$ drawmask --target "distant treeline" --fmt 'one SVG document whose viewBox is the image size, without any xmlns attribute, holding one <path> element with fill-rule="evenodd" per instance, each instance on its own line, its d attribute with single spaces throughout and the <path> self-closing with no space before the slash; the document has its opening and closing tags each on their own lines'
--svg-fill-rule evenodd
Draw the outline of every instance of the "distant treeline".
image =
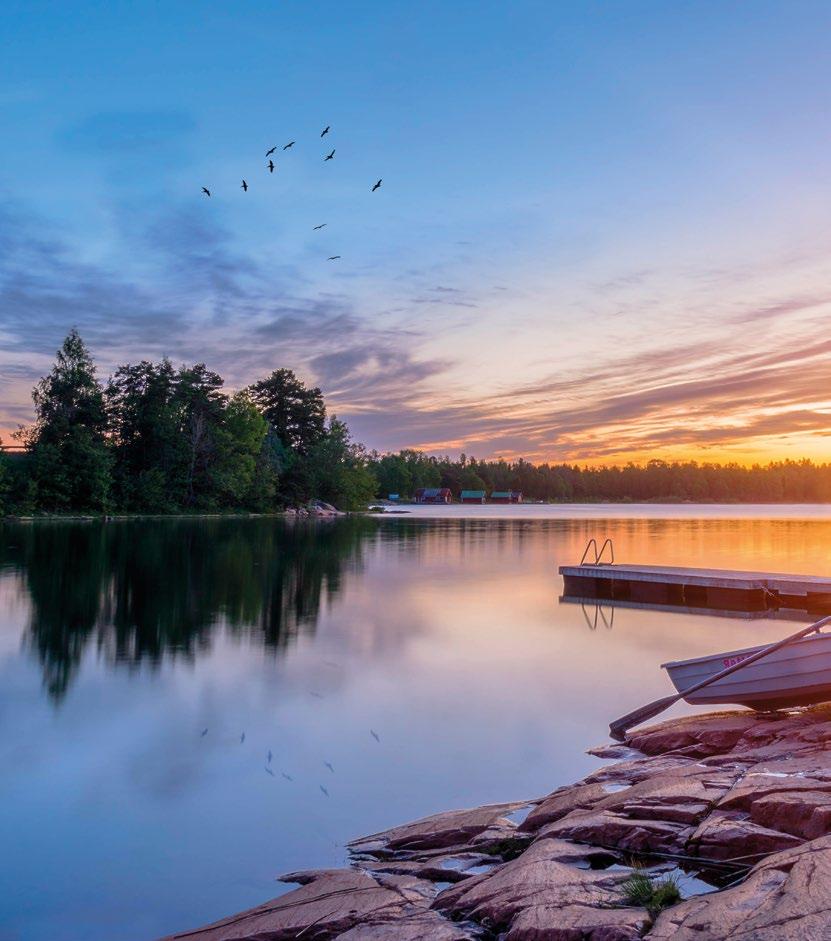
<svg viewBox="0 0 831 941">
<path fill-rule="evenodd" d="M 202 364 L 175 368 L 169 360 L 121 365 L 104 385 L 98 380 L 92 357 L 75 329 L 63 343 L 51 372 L 34 388 L 35 422 L 16 434 L 25 452 L 3 455 L 0 465 L 0 511 L 7 513 L 91 513 L 112 512 L 162 513 L 233 510 L 266 512 L 316 497 L 347 509 L 361 507 L 374 496 L 377 484 L 363 449 L 351 441 L 346 425 L 334 417 L 328 418 L 320 389 L 306 387 L 289 369 L 281 369 L 232 396 L 223 391 L 223 378 Z"/>
<path fill-rule="evenodd" d="M 393 455 L 373 455 L 373 470 L 379 484 L 379 493 L 385 496 L 395 492 L 408 497 L 419 487 L 449 487 L 456 498 L 462 489 L 493 491 L 518 490 L 528 499 L 550 502 L 670 502 L 683 501 L 706 502 L 831 502 L 831 464 L 815 464 L 809 460 L 774 462 L 764 465 L 717 464 L 652 460 L 645 465 L 590 467 L 562 464 L 533 464 L 521 459 L 514 461 L 479 461 L 463 456 L 458 460 L 431 457 L 416 451 L 404 451 Z"/>
<path fill-rule="evenodd" d="M 789 461 L 749 466 L 651 460 L 645 465 L 595 467 L 515 461 L 437 458 L 411 449 L 394 454 L 370 453 L 351 440 L 347 425 L 327 413 L 321 390 L 308 387 L 289 369 L 279 369 L 235 394 L 224 393 L 222 377 L 201 363 L 175 368 L 169 360 L 120 365 L 106 383 L 99 382 L 92 358 L 75 329 L 63 343 L 52 370 L 34 388 L 35 422 L 15 435 L 25 450 L 15 454 L 0 454 L 0 512 L 10 514 L 49 513 L 165 513 L 245 510 L 265 513 L 318 498 L 344 509 L 360 509 L 374 498 L 397 494 L 407 499 L 420 487 L 447 487 L 457 499 L 461 490 L 519 490 L 526 499 L 556 502 L 633 501 L 768 502 L 831 502 L 831 465 Z"/>
</svg>

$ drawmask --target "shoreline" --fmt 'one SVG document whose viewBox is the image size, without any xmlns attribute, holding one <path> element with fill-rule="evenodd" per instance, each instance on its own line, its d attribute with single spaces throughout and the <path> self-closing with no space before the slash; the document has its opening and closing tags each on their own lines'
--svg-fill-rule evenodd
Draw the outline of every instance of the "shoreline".
<svg viewBox="0 0 831 941">
<path fill-rule="evenodd" d="M 30 523 L 37 522 L 123 522 L 153 520 L 243 519 L 273 518 L 277 519 L 316 518 L 333 518 L 337 516 L 347 516 L 364 515 L 364 511 L 344 512 L 346 511 L 328 512 L 311 510 L 307 508 L 290 508 L 285 510 L 266 513 L 231 511 L 224 513 L 209 513 L 205 512 L 158 514 L 139 513 L 131 514 L 42 514 L 27 516 L 14 515 L 0 517 L 0 522 Z"/>
<path fill-rule="evenodd" d="M 291 518 L 305 513 L 311 517 L 328 515 L 304 507 L 289 508 L 267 512 L 235 510 L 209 512 L 131 513 L 124 512 L 100 513 L 67 512 L 63 513 L 11 514 L 0 515 L 0 522 L 75 521 L 81 522 L 100 521 L 112 522 L 119 521 L 181 519 L 224 519 Z M 711 508 L 722 507 L 738 508 L 747 507 L 831 507 L 831 502 L 799 501 L 778 501 L 756 502 L 737 501 L 627 500 L 604 500 L 600 501 L 568 501 L 542 502 L 526 501 L 520 504 L 511 505 L 510 509 L 522 513 L 521 509 L 560 508 L 597 508 L 606 506 L 625 508 L 652 507 L 688 508 L 697 507 Z M 485 503 L 481 505 L 456 503 L 439 506 L 409 502 L 402 502 L 391 506 L 400 507 L 404 515 L 415 509 L 428 513 L 432 510 L 464 510 L 466 514 L 472 510 L 478 512 L 494 509 L 503 512 L 506 505 Z M 373 518 L 399 514 L 393 512 L 366 508 L 358 510 L 340 511 L 329 515 L 358 516 Z M 495 518 L 508 519 L 513 517 L 501 516 Z"/>
<path fill-rule="evenodd" d="M 762 941 L 800 941 L 831 937 L 831 708 L 827 705 L 783 713 L 756 714 L 740 710 L 679 718 L 630 733 L 623 745 L 607 744 L 588 752 L 611 761 L 578 781 L 541 797 L 437 814 L 350 842 L 351 868 L 297 871 L 278 878 L 299 887 L 266 903 L 204 927 L 167 936 L 163 941 L 287 941 L 301 937 L 308 941 L 483 941 L 637 941 L 719 941 L 732 937 Z M 654 888 L 671 880 L 681 890 L 682 900 L 667 907 L 632 902 L 632 875 L 645 876 Z"/>
</svg>

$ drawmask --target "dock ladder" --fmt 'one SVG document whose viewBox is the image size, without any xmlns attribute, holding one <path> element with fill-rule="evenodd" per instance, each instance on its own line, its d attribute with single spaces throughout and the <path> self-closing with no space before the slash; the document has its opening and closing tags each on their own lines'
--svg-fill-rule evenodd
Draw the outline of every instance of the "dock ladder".
<svg viewBox="0 0 831 941">
<path fill-rule="evenodd" d="M 614 549 L 612 539 L 607 537 L 598 551 L 597 540 L 593 536 L 588 542 L 580 562 L 580 566 L 587 565 L 592 565 L 597 566 L 609 564 L 614 564 Z M 592 547 L 594 551 L 594 561 L 586 561 Z M 608 546 L 609 553 L 609 562 L 604 562 L 603 557 Z"/>
</svg>

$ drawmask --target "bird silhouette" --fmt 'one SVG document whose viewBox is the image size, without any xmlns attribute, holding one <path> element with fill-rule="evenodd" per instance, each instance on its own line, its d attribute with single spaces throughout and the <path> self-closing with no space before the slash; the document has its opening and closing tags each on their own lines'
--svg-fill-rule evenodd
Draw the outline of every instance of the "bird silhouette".
<svg viewBox="0 0 831 941">
<path fill-rule="evenodd" d="M 341 258 L 343 256 L 337 255 L 333 256 L 329 256 L 327 260 L 336 260 Z"/>
<path fill-rule="evenodd" d="M 324 765 L 329 769 L 331 773 L 334 773 L 334 769 L 333 765 L 329 762 L 328 761 L 324 761 Z"/>
<path fill-rule="evenodd" d="M 320 136 L 321 138 L 325 136 L 329 131 L 330 130 L 330 126 L 326 126 L 324 130 L 322 131 Z"/>
<path fill-rule="evenodd" d="M 284 145 L 282 149 L 284 150 L 284 151 L 291 148 L 295 143 L 295 141 L 292 141 Z"/>
<path fill-rule="evenodd" d="M 246 193 L 248 189 L 248 185 L 245 179 L 243 179 L 241 185 L 241 187 Z"/>
<path fill-rule="evenodd" d="M 333 159 L 335 153 L 335 149 L 334 149 L 324 158 L 324 162 Z"/>
<path fill-rule="evenodd" d="M 275 166 L 272 160 L 269 160 L 268 166 L 269 172 L 273 173 Z"/>
<path fill-rule="evenodd" d="M 268 764 L 271 764 L 273 755 L 272 754 L 271 750 L 269 748 L 267 755 L 267 760 Z"/>
<path fill-rule="evenodd" d="M 371 734 L 376 741 L 380 743 L 380 738 L 378 734 L 378 733 L 371 729 L 371 731 L 370 729 Z"/>
<path fill-rule="evenodd" d="M 206 736 L 208 732 L 208 728 L 204 728 L 201 733 L 201 737 L 205 737 Z"/>
<path fill-rule="evenodd" d="M 319 787 L 323 794 L 328 797 L 330 796 L 328 791 L 324 785 L 320 784 Z"/>
<path fill-rule="evenodd" d="M 382 179 L 379 179 L 373 186 L 371 191 L 373 192 L 380 188 L 382 183 Z"/>
<path fill-rule="evenodd" d="M 271 769 L 266 766 L 264 769 L 270 776 L 274 777 L 274 773 Z"/>
<path fill-rule="evenodd" d="M 245 741 L 246 735 L 247 734 L 243 731 L 240 737 L 240 744 L 244 743 Z"/>
<path fill-rule="evenodd" d="M 269 157 L 276 151 L 277 147 L 273 146 L 272 148 L 267 151 L 265 157 Z"/>
<path fill-rule="evenodd" d="M 293 781 L 293 777 L 292 776 L 285 773 L 286 772 L 281 772 L 281 776 L 285 779 L 289 781 Z"/>
<path fill-rule="evenodd" d="M 319 699 L 323 699 L 324 698 L 322 694 L 316 691 L 310 691 L 310 695 L 314 697 Z"/>
<path fill-rule="evenodd" d="M 212 196 L 210 190 L 203 186 L 202 189 L 202 193 L 203 193 L 208 197 Z"/>
<path fill-rule="evenodd" d="M 318 226 L 313 227 L 313 231 L 319 230 L 326 226 L 327 224 L 323 223 L 325 224 L 316 225 Z"/>
</svg>

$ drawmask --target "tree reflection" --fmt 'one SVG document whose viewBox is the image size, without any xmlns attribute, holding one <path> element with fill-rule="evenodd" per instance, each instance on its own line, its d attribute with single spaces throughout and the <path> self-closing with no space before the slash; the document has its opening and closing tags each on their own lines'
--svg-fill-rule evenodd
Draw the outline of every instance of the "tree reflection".
<svg viewBox="0 0 831 941">
<path fill-rule="evenodd" d="M 26 638 L 42 664 L 45 687 L 56 701 L 65 695 L 84 656 L 93 647 L 109 661 L 134 667 L 147 663 L 158 666 L 166 656 L 192 658 L 210 646 L 212 632 L 219 627 L 260 640 L 267 649 L 282 651 L 301 633 L 313 633 L 323 601 L 334 598 L 342 587 L 344 566 L 361 567 L 363 542 L 377 530 L 375 520 L 355 517 L 324 524 L 292 525 L 272 518 L 50 523 L 14 527 L 14 537 L 0 540 L 0 567 L 18 571 L 26 583 L 32 611 Z"/>
</svg>

